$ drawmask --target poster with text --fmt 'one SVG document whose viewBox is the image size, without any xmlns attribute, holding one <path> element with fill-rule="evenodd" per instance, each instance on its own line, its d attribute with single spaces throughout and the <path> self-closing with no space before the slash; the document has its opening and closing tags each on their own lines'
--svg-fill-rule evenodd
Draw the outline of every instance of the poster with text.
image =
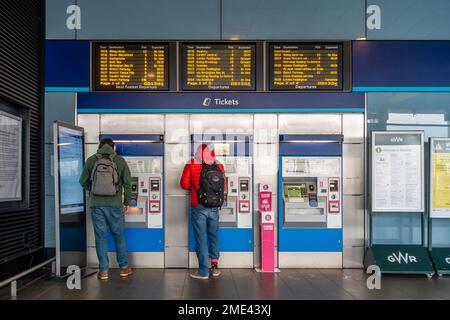
<svg viewBox="0 0 450 320">
<path fill-rule="evenodd" d="M 18 201 L 22 200 L 22 119 L 4 112 L 0 111 L 0 202 L 13 201 Z"/>
<path fill-rule="evenodd" d="M 450 218 L 450 138 L 432 138 L 430 141 L 431 154 L 430 161 L 430 218 Z"/>
<path fill-rule="evenodd" d="M 423 132 L 372 132 L 372 212 L 424 212 L 424 181 L 423 158 Z"/>
</svg>

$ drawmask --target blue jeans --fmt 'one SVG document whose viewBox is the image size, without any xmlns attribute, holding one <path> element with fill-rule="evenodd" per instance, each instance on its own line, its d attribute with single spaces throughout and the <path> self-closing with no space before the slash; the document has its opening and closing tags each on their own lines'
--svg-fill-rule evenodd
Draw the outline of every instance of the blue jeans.
<svg viewBox="0 0 450 320">
<path fill-rule="evenodd" d="M 107 240 L 108 230 L 110 231 L 115 244 L 117 260 L 120 268 L 128 267 L 127 251 L 124 233 L 125 219 L 123 209 L 120 207 L 92 207 L 92 218 L 94 229 L 96 248 L 96 250 L 99 262 L 99 268 L 101 272 L 105 272 L 109 270 L 108 247 L 108 238 Z"/>
<path fill-rule="evenodd" d="M 199 264 L 199 275 L 205 276 L 209 274 L 208 257 L 211 259 L 219 259 L 220 254 L 219 249 L 218 233 L 219 229 L 219 208 L 206 208 L 200 205 L 191 208 L 191 214 L 196 246 L 195 247 L 196 252 Z"/>
</svg>

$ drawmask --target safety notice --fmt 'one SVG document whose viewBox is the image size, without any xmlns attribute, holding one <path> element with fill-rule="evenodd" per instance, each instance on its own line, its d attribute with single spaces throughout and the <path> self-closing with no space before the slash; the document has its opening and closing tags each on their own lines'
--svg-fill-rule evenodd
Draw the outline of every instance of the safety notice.
<svg viewBox="0 0 450 320">
<path fill-rule="evenodd" d="M 0 202 L 11 201 L 18 201 L 22 199 L 22 119 L 4 112 L 0 112 Z"/>
<path fill-rule="evenodd" d="M 431 156 L 430 175 L 431 173 L 430 199 L 431 203 L 430 208 L 430 216 L 433 218 L 450 218 L 450 138 L 432 138 L 430 143 L 431 151 Z"/>
</svg>

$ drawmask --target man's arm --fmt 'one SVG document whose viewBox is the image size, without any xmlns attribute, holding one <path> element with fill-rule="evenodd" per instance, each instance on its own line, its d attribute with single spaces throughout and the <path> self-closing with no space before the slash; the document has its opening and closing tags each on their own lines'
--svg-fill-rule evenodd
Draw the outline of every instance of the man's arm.
<svg viewBox="0 0 450 320">
<path fill-rule="evenodd" d="M 92 162 L 89 157 L 83 168 L 79 181 L 80 185 L 82 186 L 84 190 L 89 191 L 90 191 L 90 180 L 92 168 L 91 162 Z"/>
<path fill-rule="evenodd" d="M 122 175 L 122 183 L 124 194 L 124 200 L 123 205 L 128 206 L 131 200 L 132 189 L 131 188 L 131 175 L 130 170 L 126 161 L 123 158 L 124 163 L 124 167 Z"/>
</svg>

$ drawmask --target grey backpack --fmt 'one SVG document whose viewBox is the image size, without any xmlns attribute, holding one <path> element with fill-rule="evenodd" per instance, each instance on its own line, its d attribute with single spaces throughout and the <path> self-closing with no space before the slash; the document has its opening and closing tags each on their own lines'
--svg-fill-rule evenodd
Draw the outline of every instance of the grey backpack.
<svg viewBox="0 0 450 320">
<path fill-rule="evenodd" d="M 115 196 L 119 190 L 120 186 L 118 172 L 116 164 L 114 161 L 115 154 L 111 154 L 109 155 L 96 153 L 96 159 L 91 175 L 91 190 L 92 194 L 96 195 L 105 196 Z"/>
</svg>

